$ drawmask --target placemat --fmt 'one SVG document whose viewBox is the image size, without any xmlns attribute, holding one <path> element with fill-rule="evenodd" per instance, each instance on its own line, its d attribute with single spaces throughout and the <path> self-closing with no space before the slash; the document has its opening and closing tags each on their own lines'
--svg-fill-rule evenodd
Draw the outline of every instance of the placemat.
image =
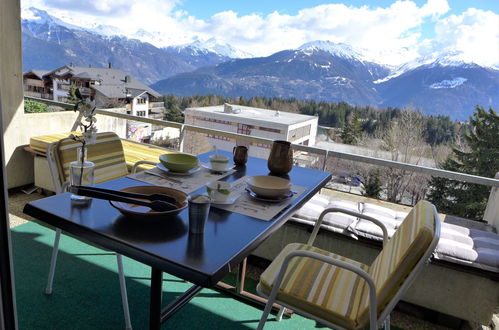
<svg viewBox="0 0 499 330">
<path fill-rule="evenodd" d="M 235 172 L 235 168 L 223 173 L 216 173 L 212 172 L 208 169 L 201 166 L 200 170 L 189 175 L 173 175 L 163 171 L 156 167 L 152 169 L 128 175 L 129 178 L 155 185 L 173 188 L 184 192 L 188 194 L 204 186 L 208 183 L 213 181 L 217 181 Z"/>
<path fill-rule="evenodd" d="M 293 192 L 293 196 L 286 200 L 281 202 L 269 202 L 253 199 L 246 190 L 247 185 L 246 180 L 247 176 L 245 176 L 231 183 L 231 192 L 240 194 L 239 198 L 234 203 L 229 205 L 217 204 L 212 204 L 212 207 L 223 209 L 228 211 L 242 214 L 263 220 L 268 221 L 272 219 L 285 208 L 290 205 L 292 201 L 306 190 L 306 187 L 292 185 L 291 190 Z"/>
</svg>

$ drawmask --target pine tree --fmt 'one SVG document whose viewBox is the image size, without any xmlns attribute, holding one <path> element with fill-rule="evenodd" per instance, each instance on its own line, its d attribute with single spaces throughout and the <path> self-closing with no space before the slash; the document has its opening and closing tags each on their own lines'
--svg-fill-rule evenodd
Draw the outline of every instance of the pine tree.
<svg viewBox="0 0 499 330">
<path fill-rule="evenodd" d="M 499 170 L 499 115 L 491 108 L 487 111 L 478 105 L 475 112 L 470 120 L 470 128 L 464 137 L 470 151 L 454 148 L 453 152 L 443 164 L 442 169 L 480 176 L 493 178 Z M 439 211 L 481 221 L 485 209 L 490 191 L 490 187 L 441 178 L 433 178 L 430 183 L 432 188 L 428 199 L 435 204 Z"/>
<path fill-rule="evenodd" d="M 355 145 L 361 137 L 362 129 L 359 116 L 357 112 L 354 112 L 350 119 L 351 120 L 346 120 L 344 127 L 340 136 L 343 142 L 343 143 Z"/>
<path fill-rule="evenodd" d="M 371 197 L 372 198 L 379 199 L 381 194 L 382 188 L 381 174 L 379 169 L 375 169 L 377 170 L 370 171 L 366 182 L 364 185 L 363 192 L 363 196 Z"/>
<path fill-rule="evenodd" d="M 182 123 L 184 122 L 184 116 L 182 111 L 179 106 L 178 101 L 173 95 L 169 95 L 164 98 L 165 108 L 166 110 L 164 115 L 164 119 L 168 121 L 172 121 Z"/>
</svg>

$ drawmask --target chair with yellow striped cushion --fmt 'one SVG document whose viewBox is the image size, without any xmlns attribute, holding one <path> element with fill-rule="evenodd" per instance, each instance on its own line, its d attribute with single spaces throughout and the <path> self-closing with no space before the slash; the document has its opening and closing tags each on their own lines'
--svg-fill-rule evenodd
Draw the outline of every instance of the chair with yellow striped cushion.
<svg viewBox="0 0 499 330">
<path fill-rule="evenodd" d="M 87 160 L 93 162 L 95 166 L 94 179 L 95 184 L 121 177 L 126 176 L 128 172 L 122 144 L 120 138 L 113 132 L 97 133 L 95 144 L 87 146 Z M 76 151 L 82 144 L 66 137 L 58 141 L 52 142 L 47 149 L 47 157 L 56 193 L 63 193 L 68 185 L 69 177 L 69 167 L 70 163 L 76 160 Z M 125 280 L 121 255 L 117 254 L 118 271 L 126 329 L 131 329 L 131 324 L 129 312 Z M 60 229 L 56 229 L 56 233 L 53 248 L 46 290 L 46 294 L 51 294 L 52 290 L 61 231 Z"/>
<path fill-rule="evenodd" d="M 95 144 L 87 146 L 87 160 L 95 163 L 94 178 L 94 183 L 96 184 L 128 175 L 128 169 L 126 164 L 124 152 L 121 140 L 115 133 L 111 132 L 97 133 Z M 82 144 L 69 138 L 65 138 L 55 143 L 54 146 L 49 146 L 49 150 L 55 150 L 55 154 L 57 166 L 62 183 L 69 181 L 69 168 L 70 163 L 76 160 L 77 147 L 78 149 Z"/>
<path fill-rule="evenodd" d="M 422 200 L 411 211 L 391 239 L 387 241 L 386 228 L 383 229 L 385 238 L 383 249 L 371 265 L 366 265 L 317 248 L 312 245 L 318 230 L 325 215 L 330 212 L 355 213 L 350 211 L 344 212 L 340 209 L 327 209 L 322 213 L 317 222 L 308 244 L 290 243 L 275 259 L 261 276 L 257 289 L 259 293 L 269 299 L 258 328 L 263 328 L 273 303 L 276 302 L 297 312 L 332 327 L 355 329 L 363 328 L 369 323 L 371 329 L 376 329 L 386 321 L 389 325 L 389 314 L 429 258 L 437 245 L 440 234 L 440 221 L 434 206 L 428 202 Z M 370 220 L 381 226 L 380 221 L 356 213 L 359 218 Z"/>
</svg>

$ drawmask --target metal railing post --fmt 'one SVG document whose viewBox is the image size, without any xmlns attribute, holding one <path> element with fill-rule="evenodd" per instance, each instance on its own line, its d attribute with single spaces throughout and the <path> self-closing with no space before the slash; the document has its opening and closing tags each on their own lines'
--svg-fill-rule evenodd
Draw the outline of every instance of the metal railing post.
<svg viewBox="0 0 499 330">
<path fill-rule="evenodd" d="M 483 219 L 489 224 L 493 226 L 499 232 L 499 187 L 492 187 L 487 204 Z M 497 172 L 494 179 L 499 179 L 499 172 Z"/>
<path fill-rule="evenodd" d="M 182 125 L 180 129 L 179 138 L 179 151 L 182 152 L 184 151 L 184 147 L 185 129 L 185 125 Z"/>
</svg>

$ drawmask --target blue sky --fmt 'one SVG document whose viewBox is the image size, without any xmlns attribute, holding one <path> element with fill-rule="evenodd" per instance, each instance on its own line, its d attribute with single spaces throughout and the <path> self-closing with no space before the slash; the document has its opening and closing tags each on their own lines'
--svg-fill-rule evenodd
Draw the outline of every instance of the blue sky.
<svg viewBox="0 0 499 330">
<path fill-rule="evenodd" d="M 499 0 L 340 0 L 331 2 L 316 0 L 247 0 L 243 1 L 211 0 L 82 0 L 76 2 L 69 0 L 21 0 L 21 5 L 25 9 L 31 6 L 45 10 L 50 14 L 70 23 L 140 39 L 161 47 L 214 39 L 218 43 L 226 43 L 255 56 L 266 56 L 284 49 L 294 49 L 308 42 L 319 40 L 350 44 L 369 59 L 387 64 L 398 65 L 420 58 L 432 58 L 451 52 L 464 61 L 499 67 Z M 29 12 L 24 10 L 23 17 L 29 17 Z"/>
<path fill-rule="evenodd" d="M 228 10 L 232 10 L 242 15 L 257 14 L 266 15 L 276 11 L 283 14 L 296 15 L 298 11 L 304 8 L 312 7 L 323 4 L 342 3 L 351 6 L 359 7 L 365 5 L 373 8 L 390 6 L 395 1 L 391 0 L 360 0 L 338 1 L 307 0 L 303 1 L 291 0 L 249 0 L 245 1 L 223 0 L 212 1 L 194 0 L 183 0 L 178 4 L 178 8 L 186 11 L 200 19 L 207 19 L 216 13 Z M 499 0 L 449 0 L 450 9 L 449 14 L 460 14 L 472 7 L 479 9 L 490 10 L 499 13 Z M 412 0 L 419 6 L 425 5 L 426 0 Z"/>
</svg>

